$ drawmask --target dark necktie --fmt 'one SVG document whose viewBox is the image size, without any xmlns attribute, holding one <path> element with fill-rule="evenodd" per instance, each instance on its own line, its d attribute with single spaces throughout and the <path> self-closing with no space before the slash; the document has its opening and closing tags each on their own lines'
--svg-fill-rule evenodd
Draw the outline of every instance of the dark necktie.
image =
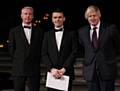
<svg viewBox="0 0 120 91">
<path fill-rule="evenodd" d="M 32 29 L 31 28 L 31 26 L 24 26 L 24 28 Z"/>
<path fill-rule="evenodd" d="M 93 29 L 92 40 L 92 44 L 95 49 L 97 49 L 98 44 L 97 41 L 98 43 L 97 38 L 97 32 L 96 31 L 97 27 L 94 27 Z"/>
</svg>

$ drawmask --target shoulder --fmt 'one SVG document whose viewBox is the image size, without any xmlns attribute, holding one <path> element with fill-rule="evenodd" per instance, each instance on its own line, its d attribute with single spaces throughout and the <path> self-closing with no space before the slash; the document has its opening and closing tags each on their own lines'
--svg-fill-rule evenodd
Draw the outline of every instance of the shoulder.
<svg viewBox="0 0 120 91">
<path fill-rule="evenodd" d="M 76 30 L 72 29 L 66 29 L 65 27 L 64 32 L 64 33 L 68 38 L 68 36 L 71 37 L 78 35 L 77 34 Z"/>
<path fill-rule="evenodd" d="M 86 26 L 83 26 L 78 29 L 78 33 L 82 33 L 87 32 L 90 28 L 90 26 L 88 25 L 84 25 Z"/>
<path fill-rule="evenodd" d="M 14 32 L 19 30 L 19 29 L 23 27 L 20 25 L 18 25 L 18 26 L 10 28 L 10 32 Z"/>
<path fill-rule="evenodd" d="M 44 37 L 48 37 L 51 33 L 53 31 L 49 30 L 51 31 L 45 31 L 44 33 Z"/>
<path fill-rule="evenodd" d="M 64 28 L 64 31 L 70 33 L 75 33 L 76 31 L 77 30 L 73 29 Z"/>
<path fill-rule="evenodd" d="M 88 25 L 86 25 L 81 27 L 77 30 L 79 31 L 89 29 L 91 27 Z"/>
<path fill-rule="evenodd" d="M 112 23 L 102 23 L 100 28 L 104 30 L 106 30 L 106 32 L 108 32 L 112 34 L 119 33 L 119 30 L 117 25 Z"/>
<path fill-rule="evenodd" d="M 100 26 L 100 27 L 107 28 L 117 28 L 117 25 L 112 23 L 108 23 L 104 22 L 105 23 L 102 22 Z"/>
</svg>

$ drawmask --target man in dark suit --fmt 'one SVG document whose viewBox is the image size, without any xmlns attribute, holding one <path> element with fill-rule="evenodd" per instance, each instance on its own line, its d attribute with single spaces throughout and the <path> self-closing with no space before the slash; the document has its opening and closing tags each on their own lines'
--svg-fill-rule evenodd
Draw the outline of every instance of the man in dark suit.
<svg viewBox="0 0 120 91">
<path fill-rule="evenodd" d="M 45 61 L 47 64 L 49 72 L 51 72 L 51 73 L 55 79 L 59 79 L 60 78 L 64 75 L 66 75 L 70 76 L 69 89 L 69 91 L 71 91 L 72 85 L 72 81 L 74 78 L 74 69 L 75 55 L 77 47 L 77 40 L 75 31 L 69 30 L 65 28 L 63 22 L 64 24 L 65 19 L 64 12 L 59 9 L 55 9 L 52 13 L 52 21 L 54 25 L 54 29 L 51 30 L 45 33 L 43 42 L 42 53 L 42 58 L 43 60 L 41 61 Z M 48 91 L 61 91 L 59 90 L 48 88 Z"/>
<path fill-rule="evenodd" d="M 92 5 L 88 7 L 85 13 L 85 17 L 88 21 L 89 23 L 90 24 L 79 29 L 78 34 L 79 32 L 79 43 L 84 46 L 85 52 L 85 59 L 83 63 L 84 65 L 83 69 L 83 73 L 84 77 L 88 84 L 88 91 L 115 91 L 115 81 L 117 70 L 116 61 L 115 59 L 117 55 L 117 52 L 119 55 L 120 51 L 120 36 L 118 31 L 115 25 L 113 24 L 107 24 L 100 21 L 101 14 L 99 8 L 95 6 Z"/>
<path fill-rule="evenodd" d="M 15 91 L 25 91 L 25 86 L 27 80 L 29 91 L 39 91 L 40 81 L 40 60 L 41 50 L 42 36 L 42 32 L 34 26 L 32 25 L 33 13 L 33 8 L 28 6 L 27 6 L 23 8 L 22 7 L 21 14 L 22 23 L 18 26 L 10 30 L 9 37 L 9 49 L 13 62 L 13 71 L 14 87 Z"/>
</svg>

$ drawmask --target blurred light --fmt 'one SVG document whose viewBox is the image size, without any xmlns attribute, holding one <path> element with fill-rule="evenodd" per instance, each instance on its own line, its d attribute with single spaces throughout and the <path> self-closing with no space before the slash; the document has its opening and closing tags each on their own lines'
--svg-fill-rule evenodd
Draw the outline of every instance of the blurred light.
<svg viewBox="0 0 120 91">
<path fill-rule="evenodd" d="M 5 41 L 8 43 L 9 43 L 9 40 Z"/>
<path fill-rule="evenodd" d="M 43 17 L 44 20 L 48 20 L 49 16 L 48 12 L 47 14 L 46 12 L 45 15 Z"/>
<path fill-rule="evenodd" d="M 39 19 L 38 23 L 42 22 L 40 21 Z"/>
<path fill-rule="evenodd" d="M 45 16 L 49 16 L 48 12 L 47 14 L 46 12 Z"/>
<path fill-rule="evenodd" d="M 35 26 L 38 24 L 34 23 L 32 24 Z"/>
<path fill-rule="evenodd" d="M 36 20 L 35 23 L 40 23 L 41 21 L 40 20 Z"/>
<path fill-rule="evenodd" d="M 2 44 L 0 44 L 0 48 L 3 48 L 5 46 Z"/>
<path fill-rule="evenodd" d="M 48 17 L 44 16 L 43 18 L 44 20 L 48 20 Z"/>
</svg>

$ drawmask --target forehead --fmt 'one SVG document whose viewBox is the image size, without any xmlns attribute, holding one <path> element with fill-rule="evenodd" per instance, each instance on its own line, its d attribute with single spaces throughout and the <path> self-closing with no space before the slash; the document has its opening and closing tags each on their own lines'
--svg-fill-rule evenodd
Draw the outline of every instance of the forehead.
<svg viewBox="0 0 120 91">
<path fill-rule="evenodd" d="M 22 9 L 22 12 L 32 12 L 34 11 L 30 8 L 26 8 Z"/>
<path fill-rule="evenodd" d="M 97 13 L 97 11 L 93 8 L 89 8 L 87 11 L 88 15 L 90 13 Z"/>
<path fill-rule="evenodd" d="M 98 12 L 94 9 L 92 8 L 87 10 L 87 14 L 88 16 L 93 15 L 98 15 Z"/>
<path fill-rule="evenodd" d="M 62 12 L 53 12 L 52 14 L 53 18 L 55 16 L 64 16 Z"/>
<path fill-rule="evenodd" d="M 93 15 L 98 15 L 97 12 L 90 12 L 89 11 L 88 16 Z"/>
</svg>

